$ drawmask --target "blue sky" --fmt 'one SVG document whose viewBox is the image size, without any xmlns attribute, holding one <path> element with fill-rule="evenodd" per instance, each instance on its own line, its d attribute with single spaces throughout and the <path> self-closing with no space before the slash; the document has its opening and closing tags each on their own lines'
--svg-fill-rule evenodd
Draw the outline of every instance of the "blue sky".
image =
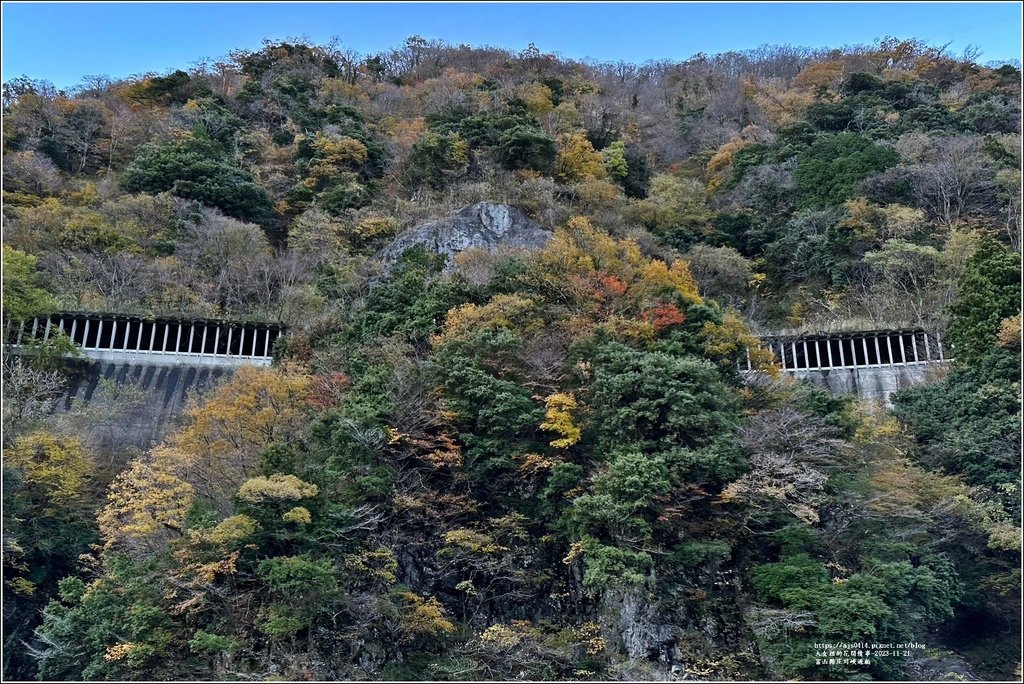
<svg viewBox="0 0 1024 684">
<path fill-rule="evenodd" d="M 573 58 L 641 62 L 653 59 L 684 59 L 700 51 L 711 54 L 775 43 L 815 47 L 870 43 L 885 35 L 920 38 L 939 45 L 948 43 L 956 55 L 972 43 L 983 50 L 980 61 L 1019 59 L 1021 52 L 1021 6 L 1016 3 L 945 2 L 871 3 L 308 3 L 3 3 L 2 80 L 22 75 L 49 80 L 59 87 L 75 85 L 86 75 L 122 76 L 181 68 L 203 58 L 220 58 L 235 48 L 258 49 L 263 38 L 283 38 L 304 35 L 318 43 L 337 35 L 343 46 L 367 54 L 393 47 L 415 34 L 459 44 L 500 46 L 518 50 L 533 42 L 542 50 Z"/>
</svg>

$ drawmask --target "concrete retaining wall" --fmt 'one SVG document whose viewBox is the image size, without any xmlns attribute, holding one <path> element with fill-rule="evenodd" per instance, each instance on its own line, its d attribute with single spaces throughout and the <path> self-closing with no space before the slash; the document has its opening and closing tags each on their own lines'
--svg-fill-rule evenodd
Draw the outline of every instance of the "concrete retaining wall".
<svg viewBox="0 0 1024 684">
<path fill-rule="evenodd" d="M 881 400 L 887 405 L 891 405 L 890 397 L 892 393 L 898 390 L 935 381 L 942 373 L 946 363 L 933 362 L 915 364 L 821 370 L 788 370 L 788 374 L 826 388 L 834 394 L 847 395 L 855 395 L 864 400 Z"/>
<path fill-rule="evenodd" d="M 67 391 L 56 407 L 55 411 L 70 411 L 78 401 L 89 405 L 99 403 L 110 412 L 103 417 L 111 441 L 145 448 L 159 441 L 176 425 L 187 400 L 193 394 L 211 389 L 218 381 L 231 375 L 235 368 L 228 366 L 220 367 L 173 365 L 144 365 L 119 362 L 92 361 L 75 364 L 76 368 L 69 380 Z M 119 388 L 132 388 L 138 391 L 141 401 L 120 401 L 102 396 L 100 379 L 112 380 Z"/>
</svg>

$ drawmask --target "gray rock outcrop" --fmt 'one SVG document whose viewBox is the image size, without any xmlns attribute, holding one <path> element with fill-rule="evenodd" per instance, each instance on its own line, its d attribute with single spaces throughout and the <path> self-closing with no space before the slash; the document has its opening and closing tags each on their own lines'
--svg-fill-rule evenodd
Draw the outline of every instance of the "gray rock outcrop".
<svg viewBox="0 0 1024 684">
<path fill-rule="evenodd" d="M 474 247 L 494 249 L 499 247 L 530 250 L 540 249 L 552 237 L 552 233 L 527 217 L 521 209 L 507 205 L 483 202 L 466 207 L 452 216 L 413 227 L 398 235 L 393 242 L 381 251 L 376 257 L 386 271 L 391 269 L 403 252 L 418 245 L 447 258 L 446 269 L 451 268 L 456 254 Z"/>
</svg>

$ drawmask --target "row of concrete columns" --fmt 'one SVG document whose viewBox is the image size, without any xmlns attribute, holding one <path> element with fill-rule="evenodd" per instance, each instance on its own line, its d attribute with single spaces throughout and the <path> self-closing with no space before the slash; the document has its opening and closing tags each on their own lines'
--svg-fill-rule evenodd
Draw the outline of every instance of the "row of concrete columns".
<svg viewBox="0 0 1024 684">
<path fill-rule="evenodd" d="M 5 337 L 9 344 L 20 345 L 30 340 L 46 341 L 61 331 L 85 351 L 94 350 L 250 358 L 268 358 L 274 344 L 283 331 L 279 328 L 226 323 L 106 318 L 65 315 L 56 315 L 49 318 L 38 318 L 21 323 L 8 321 Z"/>
<path fill-rule="evenodd" d="M 773 351 L 780 366 L 786 371 L 872 367 L 942 362 L 946 360 L 940 335 L 919 330 L 861 335 L 843 335 L 798 339 L 767 339 L 764 344 Z M 746 370 L 752 370 L 749 352 L 746 359 Z"/>
<path fill-rule="evenodd" d="M 275 341 L 284 331 L 277 327 L 200 321 L 154 320 L 57 314 L 48 318 L 37 318 L 21 323 L 8 321 L 5 338 L 9 344 L 20 345 L 27 340 L 47 340 L 60 330 L 85 351 L 93 350 L 249 358 L 269 358 Z M 775 355 L 780 366 L 786 371 L 870 367 L 940 362 L 946 359 L 939 334 L 916 330 L 794 339 L 768 338 L 764 343 Z M 753 370 L 748 353 L 745 370 Z"/>
</svg>

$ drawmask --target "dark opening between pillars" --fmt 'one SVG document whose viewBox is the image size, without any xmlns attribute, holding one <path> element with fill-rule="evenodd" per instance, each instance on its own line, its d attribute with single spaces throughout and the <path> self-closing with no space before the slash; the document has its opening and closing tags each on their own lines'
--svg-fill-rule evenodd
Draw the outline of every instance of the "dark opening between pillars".
<svg viewBox="0 0 1024 684">
<path fill-rule="evenodd" d="M 129 322 L 125 321 L 116 321 L 116 329 L 113 329 L 114 322 L 109 323 L 112 329 L 112 335 L 110 341 L 110 349 L 120 350 L 124 348 L 128 334 Z"/>
</svg>

